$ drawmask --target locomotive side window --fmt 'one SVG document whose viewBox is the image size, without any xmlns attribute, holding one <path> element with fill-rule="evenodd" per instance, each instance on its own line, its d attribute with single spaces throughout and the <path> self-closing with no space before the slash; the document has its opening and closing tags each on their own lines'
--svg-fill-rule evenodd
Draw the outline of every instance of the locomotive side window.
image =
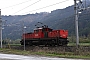
<svg viewBox="0 0 90 60">
<path fill-rule="evenodd" d="M 38 33 L 39 30 L 34 30 L 34 33 Z"/>
<path fill-rule="evenodd" d="M 39 32 L 42 32 L 42 28 L 39 28 Z"/>
<path fill-rule="evenodd" d="M 38 28 L 34 30 L 34 33 L 42 32 L 42 28 Z"/>
</svg>

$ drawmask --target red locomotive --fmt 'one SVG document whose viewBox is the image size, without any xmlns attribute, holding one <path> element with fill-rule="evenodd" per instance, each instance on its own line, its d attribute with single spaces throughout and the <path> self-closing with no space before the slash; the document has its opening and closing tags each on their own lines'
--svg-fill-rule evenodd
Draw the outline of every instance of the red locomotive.
<svg viewBox="0 0 90 60">
<path fill-rule="evenodd" d="M 21 45 L 24 45 L 24 42 L 25 42 L 25 45 L 45 45 L 45 46 L 63 46 L 63 45 L 67 45 L 68 44 L 67 36 L 68 36 L 68 31 L 67 30 L 53 30 L 54 29 L 48 28 L 48 26 L 45 25 L 41 27 L 38 27 L 36 28 L 33 33 L 26 33 L 22 35 L 22 40 L 20 41 Z M 25 40 L 25 41 L 24 41 Z"/>
</svg>

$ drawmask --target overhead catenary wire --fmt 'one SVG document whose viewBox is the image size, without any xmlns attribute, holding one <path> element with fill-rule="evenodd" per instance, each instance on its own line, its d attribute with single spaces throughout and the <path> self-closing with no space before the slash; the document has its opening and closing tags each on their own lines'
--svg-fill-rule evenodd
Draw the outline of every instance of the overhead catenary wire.
<svg viewBox="0 0 90 60">
<path fill-rule="evenodd" d="M 41 1 L 42 0 L 39 0 L 27 6 L 22 9 L 21 9 L 14 13 L 13 14 L 17 13 L 33 5 Z"/>
<path fill-rule="evenodd" d="M 31 12 L 42 9 L 49 7 L 62 3 L 69 1 L 70 0 L 66 0 L 53 4 L 43 7 L 30 11 L 28 12 Z M 29 13 L 27 12 L 26 12 L 24 13 Z M 17 11 L 16 13 L 18 13 Z M 23 12 L 22 14 L 24 14 Z M 28 5 L 28 7 L 29 7 L 29 6 Z M 24 9 L 25 9 L 25 8 L 24 7 Z"/>
<path fill-rule="evenodd" d="M 33 10 L 31 11 L 34 11 L 46 8 L 52 6 L 56 5 L 60 3 L 62 3 L 67 1 L 69 0 L 64 0 L 64 1 L 53 4 L 43 7 Z M 24 8 L 12 13 L 12 16 L 14 13 L 14 15 L 24 10 L 29 7 L 31 6 L 29 5 L 25 7 Z M 23 1 L 22 3 L 13 5 L 11 6 L 6 7 L 6 8 L 4 9 L 9 8 L 11 7 L 13 9 L 12 7 L 14 7 L 24 3 Z M 24 1 L 27 2 L 29 1 Z M 30 1 L 32 0 L 28 0 Z M 32 7 L 32 4 L 31 5 Z M 34 5 L 34 4 L 33 3 L 33 5 Z M 23 13 L 22 12 L 22 14 L 23 14 Z"/>
<path fill-rule="evenodd" d="M 29 0 L 16 4 L 9 6 L 8 6 L 0 9 L 6 9 L 16 6 L 27 3 L 28 2 L 32 0 Z"/>
</svg>

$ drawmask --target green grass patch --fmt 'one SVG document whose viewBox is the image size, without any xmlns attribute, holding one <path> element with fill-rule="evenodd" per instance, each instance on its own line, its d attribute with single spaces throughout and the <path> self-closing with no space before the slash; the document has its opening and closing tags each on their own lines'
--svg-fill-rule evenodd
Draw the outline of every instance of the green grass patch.
<svg viewBox="0 0 90 60">
<path fill-rule="evenodd" d="M 62 58 L 60 57 L 65 58 L 75 58 L 79 59 L 77 58 L 86 59 L 90 59 L 90 55 L 88 56 L 86 56 L 82 55 L 84 56 L 80 55 L 74 55 L 73 53 L 69 52 L 59 54 L 57 53 L 51 53 L 39 52 L 34 52 L 34 54 L 46 56 L 57 57 L 58 57 Z"/>
<path fill-rule="evenodd" d="M 21 44 L 8 44 L 6 45 L 15 46 L 21 46 Z"/>
<path fill-rule="evenodd" d="M 90 46 L 90 43 L 79 43 L 80 46 Z M 76 43 L 68 43 L 68 46 L 76 46 Z"/>
<path fill-rule="evenodd" d="M 86 58 L 90 59 L 90 54 L 86 55 L 78 55 L 73 52 L 62 52 L 56 53 L 58 52 L 49 52 L 51 51 L 47 52 L 43 51 L 42 52 L 32 51 L 27 51 L 21 50 L 9 49 L 3 49 L 5 48 L 1 49 L 0 47 L 0 52 L 3 53 L 12 54 L 25 55 L 34 55 L 47 56 L 56 57 L 69 58 L 82 58 L 86 59 Z"/>
<path fill-rule="evenodd" d="M 29 51 L 16 50 L 12 49 L 0 49 L 1 54 L 2 53 L 13 54 L 26 55 L 30 54 L 29 53 Z"/>
</svg>

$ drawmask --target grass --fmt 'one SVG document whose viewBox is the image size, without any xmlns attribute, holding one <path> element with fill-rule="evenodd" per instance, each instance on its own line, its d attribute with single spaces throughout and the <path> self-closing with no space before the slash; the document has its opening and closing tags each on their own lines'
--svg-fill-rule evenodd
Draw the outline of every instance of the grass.
<svg viewBox="0 0 90 60">
<path fill-rule="evenodd" d="M 21 44 L 6 44 L 8 47 L 8 45 L 13 46 L 21 46 Z"/>
<path fill-rule="evenodd" d="M 90 46 L 90 43 L 79 43 L 80 46 Z M 68 46 L 76 46 L 76 43 L 69 43 Z"/>
<path fill-rule="evenodd" d="M 1 53 L 12 54 L 25 55 L 27 55 L 31 53 L 28 51 L 24 51 L 11 49 L 3 49 L 5 48 L 1 49 L 0 50 Z"/>
<path fill-rule="evenodd" d="M 80 43 L 81 46 L 90 46 L 90 43 Z"/>
<path fill-rule="evenodd" d="M 0 47 L 0 51 L 1 53 L 12 54 L 25 55 L 34 55 L 47 56 L 57 57 L 70 58 L 79 58 L 90 59 L 90 55 L 76 55 L 72 52 L 63 52 L 59 53 L 53 52 L 44 52 L 46 51 L 39 52 L 35 51 L 37 52 L 28 51 L 20 50 L 8 49 L 3 49 L 5 48 L 1 49 Z"/>
</svg>

